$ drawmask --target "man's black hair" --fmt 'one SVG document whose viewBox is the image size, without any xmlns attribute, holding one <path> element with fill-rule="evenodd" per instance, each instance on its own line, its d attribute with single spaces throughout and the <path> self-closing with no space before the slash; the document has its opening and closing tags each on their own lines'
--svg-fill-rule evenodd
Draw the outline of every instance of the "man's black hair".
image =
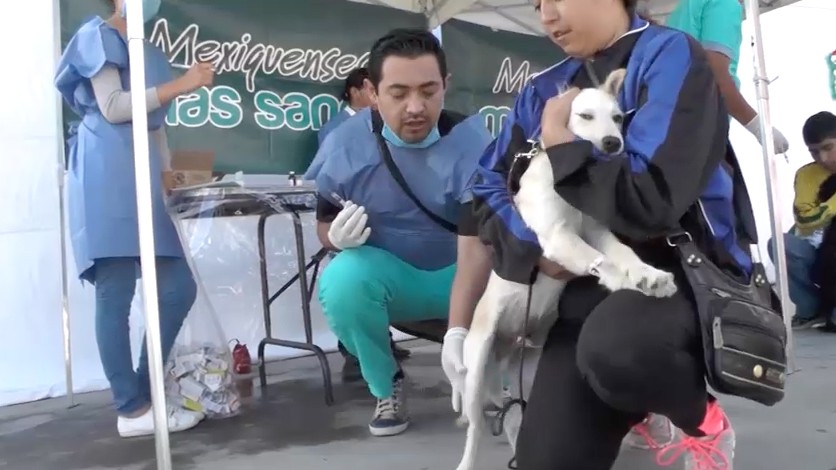
<svg viewBox="0 0 836 470">
<path fill-rule="evenodd" d="M 347 102 L 350 102 L 351 97 L 350 90 L 355 88 L 361 90 L 364 86 L 364 81 L 369 78 L 369 73 L 367 68 L 363 67 L 359 67 L 350 72 L 345 80 L 343 93 L 342 94 L 342 99 Z"/>
<path fill-rule="evenodd" d="M 825 139 L 836 138 L 836 115 L 829 112 L 824 111 L 815 114 L 808 118 L 803 127 L 802 132 L 805 144 L 810 145 L 814 145 L 822 143 Z"/>
<path fill-rule="evenodd" d="M 418 28 L 394 29 L 376 41 L 371 49 L 368 62 L 370 80 L 376 89 L 382 79 L 382 68 L 384 60 L 388 57 L 393 56 L 407 58 L 415 58 L 428 54 L 434 55 L 438 63 L 442 79 L 446 81 L 447 69 L 446 56 L 437 38 L 429 30 Z"/>
</svg>

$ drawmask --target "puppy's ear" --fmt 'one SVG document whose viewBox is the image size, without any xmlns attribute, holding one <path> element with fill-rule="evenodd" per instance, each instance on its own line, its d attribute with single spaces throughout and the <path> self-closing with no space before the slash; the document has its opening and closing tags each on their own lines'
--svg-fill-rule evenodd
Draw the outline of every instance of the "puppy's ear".
<svg viewBox="0 0 836 470">
<path fill-rule="evenodd" d="M 607 93 L 612 96 L 617 96 L 623 84 L 626 74 L 626 69 L 622 68 L 623 69 L 618 69 L 610 73 L 605 82 L 602 86 L 601 89 Z"/>
</svg>

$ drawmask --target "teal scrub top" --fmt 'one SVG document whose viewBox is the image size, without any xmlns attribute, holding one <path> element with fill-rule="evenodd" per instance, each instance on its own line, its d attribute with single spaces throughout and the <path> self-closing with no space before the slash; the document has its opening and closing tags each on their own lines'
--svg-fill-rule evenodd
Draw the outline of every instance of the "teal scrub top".
<svg viewBox="0 0 836 470">
<path fill-rule="evenodd" d="M 737 72 L 742 36 L 743 6 L 739 0 L 681 0 L 667 20 L 667 26 L 687 33 L 699 41 L 705 49 L 723 54 L 730 59 L 730 74 L 739 88 Z"/>
</svg>

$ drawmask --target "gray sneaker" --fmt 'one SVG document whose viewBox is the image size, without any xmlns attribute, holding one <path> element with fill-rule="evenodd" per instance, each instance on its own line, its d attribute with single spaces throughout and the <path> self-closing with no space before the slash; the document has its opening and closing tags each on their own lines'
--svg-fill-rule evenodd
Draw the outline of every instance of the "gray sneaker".
<svg viewBox="0 0 836 470">
<path fill-rule="evenodd" d="M 378 437 L 399 435 L 404 432 L 409 426 L 409 420 L 406 407 L 406 398 L 404 392 L 404 378 L 398 378 L 394 380 L 393 392 L 391 396 L 387 398 L 378 400 L 373 419 L 368 426 L 371 434 Z"/>
<path fill-rule="evenodd" d="M 624 443 L 635 448 L 649 450 L 657 450 L 667 446 L 673 442 L 675 434 L 673 425 L 667 417 L 655 414 L 649 414 L 647 418 L 642 422 L 633 427 L 625 438 Z"/>
<path fill-rule="evenodd" d="M 727 417 L 723 416 L 724 427 L 722 431 L 713 435 L 702 437 L 691 437 L 680 432 L 681 436 L 679 441 L 661 450 L 657 456 L 657 465 L 662 466 L 672 466 L 685 453 L 685 460 L 684 470 L 733 470 L 733 463 L 735 451 L 736 435 Z"/>
</svg>

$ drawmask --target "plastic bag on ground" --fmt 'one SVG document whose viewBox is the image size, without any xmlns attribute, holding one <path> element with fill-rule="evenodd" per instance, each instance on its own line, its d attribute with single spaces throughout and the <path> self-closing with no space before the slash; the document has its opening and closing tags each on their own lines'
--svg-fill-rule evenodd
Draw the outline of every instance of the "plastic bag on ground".
<svg viewBox="0 0 836 470">
<path fill-rule="evenodd" d="M 194 250 L 199 250 L 202 243 L 200 229 L 186 234 L 182 224 L 176 224 L 185 253 L 196 282 L 198 291 L 197 298 L 184 323 L 166 364 L 166 395 L 169 403 L 186 409 L 203 413 L 209 418 L 219 419 L 238 415 L 241 409 L 241 399 L 234 380 L 233 359 L 228 340 L 225 336 L 217 315 L 205 292 L 199 273 L 196 269 L 193 256 Z"/>
</svg>

